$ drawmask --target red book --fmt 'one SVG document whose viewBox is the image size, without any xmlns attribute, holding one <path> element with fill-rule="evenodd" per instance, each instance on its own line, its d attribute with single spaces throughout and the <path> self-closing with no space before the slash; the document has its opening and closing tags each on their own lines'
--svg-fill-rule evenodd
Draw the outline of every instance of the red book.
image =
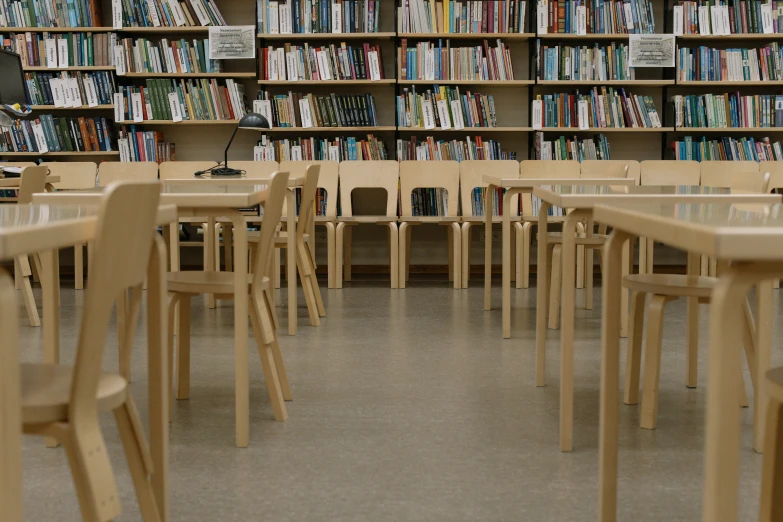
<svg viewBox="0 0 783 522">
<path fill-rule="evenodd" d="M 84 145 L 84 151 L 91 151 L 93 150 L 92 146 L 92 142 L 88 134 L 87 126 L 84 117 L 79 117 L 78 120 L 79 129 L 82 136 L 82 140 Z"/>
<path fill-rule="evenodd" d="M 93 118 L 87 118 L 86 121 L 88 130 L 89 140 L 92 145 L 93 150 L 97 151 L 101 150 L 99 141 L 98 136 L 97 128 L 95 122 Z"/>
<path fill-rule="evenodd" d="M 139 161 L 147 161 L 145 149 L 144 136 L 144 132 L 136 132 L 135 135 L 139 157 Z"/>
</svg>

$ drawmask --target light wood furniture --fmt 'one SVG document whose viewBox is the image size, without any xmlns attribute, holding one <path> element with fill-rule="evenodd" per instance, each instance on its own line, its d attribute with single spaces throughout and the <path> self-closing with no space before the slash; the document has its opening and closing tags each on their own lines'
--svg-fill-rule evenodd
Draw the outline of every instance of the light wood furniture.
<svg viewBox="0 0 783 522">
<path fill-rule="evenodd" d="M 105 187 L 114 182 L 119 181 L 153 181 L 158 179 L 158 164 L 154 162 L 118 162 L 109 161 L 99 164 L 98 181 L 100 187 Z"/>
<path fill-rule="evenodd" d="M 409 277 L 411 226 L 417 226 L 426 223 L 448 226 L 449 248 L 449 278 L 455 289 L 460 289 L 462 271 L 460 265 L 462 250 L 458 207 L 460 171 L 458 161 L 405 161 L 400 163 L 400 175 L 401 213 L 399 220 L 399 233 L 398 288 L 404 288 Z M 443 189 L 447 195 L 444 215 L 430 216 L 414 216 L 411 199 L 413 191 L 419 188 Z"/>
<path fill-rule="evenodd" d="M 19 276 L 22 294 L 30 325 L 37 328 L 41 324 L 32 288 L 32 272 L 28 255 L 17 257 L 14 261 L 15 274 Z M 18 204 L 23 205 L 32 203 L 33 194 L 44 192 L 46 184 L 48 168 L 40 166 L 27 167 L 22 170 L 19 186 Z M 32 255 L 39 274 L 40 272 L 40 261 L 36 253 Z"/>
<path fill-rule="evenodd" d="M 384 226 L 388 228 L 391 288 L 398 288 L 398 251 L 397 198 L 399 187 L 399 174 L 400 164 L 396 161 L 377 161 L 363 162 L 341 162 L 339 170 L 341 211 L 336 228 L 336 280 L 337 288 L 343 288 L 343 268 L 345 268 L 345 280 L 351 281 L 351 250 L 352 244 L 351 227 L 366 223 Z M 352 193 L 356 188 L 369 188 L 384 189 L 386 193 L 385 213 L 377 216 L 353 216 Z"/>
<path fill-rule="evenodd" d="M 171 319 L 177 304 L 180 308 L 178 327 L 178 365 L 177 398 L 186 399 L 189 393 L 188 371 L 189 365 L 189 300 L 194 294 L 209 293 L 234 300 L 235 390 L 236 444 L 239 448 L 249 444 L 249 375 L 248 352 L 248 248 L 246 216 L 239 210 L 260 205 L 269 205 L 270 213 L 262 222 L 262 237 L 268 229 L 277 227 L 288 181 L 287 172 L 275 177 L 275 199 L 267 200 L 267 181 L 259 179 L 255 185 L 248 179 L 232 180 L 211 179 L 165 180 L 161 201 L 176 205 L 180 217 L 207 216 L 211 219 L 226 217 L 232 222 L 234 233 L 234 272 L 219 272 L 209 265 L 206 271 L 179 272 L 178 231 L 172 230 L 170 234 L 172 273 L 168 274 L 169 289 L 178 296 L 172 301 L 168 311 Z M 280 382 L 276 382 L 272 371 L 265 366 L 265 371 L 275 414 L 277 420 L 285 420 L 287 414 L 279 394 L 273 395 L 279 390 Z M 264 366 L 269 360 L 271 347 L 265 344 L 261 354 Z M 256 264 L 257 268 L 265 250 L 260 244 Z M 264 343 L 270 338 L 264 333 Z M 259 276 L 266 272 L 256 271 Z"/>
<path fill-rule="evenodd" d="M 472 225 L 484 223 L 486 215 L 474 213 L 474 206 L 480 199 L 482 208 L 487 198 L 476 194 L 477 189 L 486 191 L 487 183 L 482 180 L 482 176 L 486 174 L 504 179 L 519 178 L 519 165 L 517 161 L 506 160 L 492 161 L 467 160 L 460 162 L 460 194 L 462 210 L 462 239 L 462 258 L 461 262 L 462 270 L 462 288 L 468 288 L 470 269 L 470 248 L 472 241 Z M 509 212 L 513 220 L 519 220 L 519 196 L 513 196 L 510 200 L 510 208 L 503 207 L 498 214 L 490 216 L 492 223 L 501 223 L 503 212 Z M 491 247 L 492 236 L 485 236 L 485 240 Z"/>
<path fill-rule="evenodd" d="M 766 431 L 761 488 L 760 517 L 760 522 L 773 522 L 783 519 L 783 368 L 776 368 L 766 373 L 762 385 L 769 399 L 769 403 L 766 421 Z"/>
<path fill-rule="evenodd" d="M 45 162 L 40 164 L 49 168 L 49 174 L 60 177 L 60 181 L 53 184 L 56 190 L 81 190 L 95 188 L 97 177 L 97 165 L 92 162 Z M 84 245 L 78 245 L 74 247 L 74 267 L 75 289 L 84 289 Z M 88 270 L 90 260 L 88 251 Z"/>
</svg>

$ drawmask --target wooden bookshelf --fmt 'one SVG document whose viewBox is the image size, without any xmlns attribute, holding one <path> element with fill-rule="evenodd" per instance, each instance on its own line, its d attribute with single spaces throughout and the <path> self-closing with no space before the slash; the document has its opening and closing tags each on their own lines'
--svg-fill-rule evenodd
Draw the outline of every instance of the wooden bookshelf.
<svg viewBox="0 0 783 522">
<path fill-rule="evenodd" d="M 611 33 L 605 34 L 589 33 L 585 35 L 581 35 L 568 33 L 549 33 L 543 34 L 536 35 L 537 38 L 543 40 L 628 40 L 630 35 L 622 33 Z M 658 24 L 657 19 L 655 24 Z"/>
<path fill-rule="evenodd" d="M 295 81 L 283 80 L 258 80 L 258 84 L 271 86 L 276 85 L 284 85 L 291 86 L 296 85 L 317 86 L 344 85 L 363 85 L 367 86 L 376 85 L 394 85 L 397 81 L 393 78 L 391 79 L 384 79 L 375 81 L 367 80 L 299 80 Z"/>
<path fill-rule="evenodd" d="M 695 133 L 699 134 L 704 133 L 729 133 L 733 134 L 742 133 L 783 133 L 783 128 L 777 127 L 751 127 L 747 128 L 735 127 L 713 128 L 707 127 L 697 127 L 693 128 L 685 127 L 677 127 L 673 132 L 684 133 Z"/>
<path fill-rule="evenodd" d="M 442 129 L 438 127 L 431 129 L 426 129 L 423 127 L 400 127 L 396 130 L 401 133 L 405 132 L 410 133 L 414 132 L 419 133 L 451 132 L 470 133 L 476 133 L 478 134 L 487 132 L 491 133 L 500 132 L 522 132 L 533 131 L 532 127 L 465 127 L 461 129 Z"/>
<path fill-rule="evenodd" d="M 536 38 L 536 33 L 399 33 L 397 37 L 402 38 L 418 40 L 431 39 L 469 40 L 481 40 L 485 39 L 490 40 L 500 39 L 505 40 L 528 40 Z"/>
<path fill-rule="evenodd" d="M 115 31 L 122 33 L 151 34 L 159 33 L 164 36 L 173 33 L 207 33 L 210 26 L 167 26 L 163 27 L 124 27 Z"/>
<path fill-rule="evenodd" d="M 252 130 L 264 133 L 267 132 L 294 133 L 312 133 L 316 132 L 339 133 L 356 133 L 397 131 L 397 126 L 366 126 L 364 127 L 313 127 L 309 128 L 295 127 L 274 127 L 270 129 L 247 128 L 246 130 Z"/>
<path fill-rule="evenodd" d="M 697 40 L 707 41 L 734 40 L 760 40 L 764 41 L 771 40 L 779 40 L 783 39 L 783 33 L 761 34 L 753 33 L 751 34 L 733 34 L 726 36 L 710 35 L 704 36 L 697 34 L 682 35 L 675 37 L 679 40 L 690 40 L 688 41 Z"/>
<path fill-rule="evenodd" d="M 115 122 L 115 124 L 124 125 L 169 125 L 173 126 L 186 125 L 237 125 L 239 120 L 186 120 L 175 122 L 172 120 L 145 120 L 138 122 L 127 120 L 123 122 Z"/>
<path fill-rule="evenodd" d="M 206 72 L 184 73 L 154 73 L 135 72 L 131 73 L 126 73 L 119 77 L 136 78 L 219 78 L 242 79 L 255 79 L 257 75 L 253 72 Z"/>
<path fill-rule="evenodd" d="M 63 68 L 59 67 L 55 68 L 51 68 L 44 66 L 23 66 L 23 70 L 27 72 L 34 72 L 32 71 L 42 72 L 75 71 L 115 71 L 115 66 L 76 66 Z"/>
<path fill-rule="evenodd" d="M 535 80 L 397 80 L 398 85 L 433 85 L 433 84 L 449 86 L 459 86 L 463 85 L 468 86 L 486 86 L 508 88 L 533 85 L 536 83 Z"/>
<path fill-rule="evenodd" d="M 62 156 L 119 156 L 119 151 L 95 151 L 49 152 L 45 153 L 35 152 L 0 152 L 0 157 L 39 157 Z"/>
<path fill-rule="evenodd" d="M 9 32 L 48 32 L 55 33 L 78 32 L 111 32 L 115 30 L 111 26 L 107 27 L 0 27 L 0 32 L 4 33 Z"/>
<path fill-rule="evenodd" d="M 87 106 L 69 107 L 57 107 L 54 105 L 34 105 L 30 106 L 33 111 L 44 111 L 67 110 L 113 110 L 113 105 L 109 104 L 105 104 L 92 107 Z"/>
<path fill-rule="evenodd" d="M 535 85 L 546 86 L 560 86 L 564 87 L 573 86 L 626 86 L 649 87 L 662 87 L 675 85 L 675 80 L 603 80 L 605 81 L 596 80 L 538 80 Z"/>
<path fill-rule="evenodd" d="M 257 34 L 257 38 L 268 40 L 281 40 L 285 41 L 304 40 L 347 40 L 351 39 L 378 40 L 388 40 L 393 39 L 397 36 L 397 32 L 376 32 L 366 33 L 305 33 L 273 34 Z"/>
<path fill-rule="evenodd" d="M 543 132 L 552 132 L 575 133 L 583 132 L 596 133 L 624 133 L 628 132 L 635 133 L 662 133 L 674 131 L 674 127 L 662 127 L 652 128 L 640 127 L 636 128 L 630 127 L 613 127 L 601 128 L 591 127 L 587 129 L 580 129 L 577 127 L 544 127 L 540 130 Z"/>
<path fill-rule="evenodd" d="M 699 87 L 718 87 L 722 86 L 741 87 L 777 86 L 783 86 L 783 80 L 776 80 L 772 81 L 677 81 L 676 86 Z"/>
</svg>

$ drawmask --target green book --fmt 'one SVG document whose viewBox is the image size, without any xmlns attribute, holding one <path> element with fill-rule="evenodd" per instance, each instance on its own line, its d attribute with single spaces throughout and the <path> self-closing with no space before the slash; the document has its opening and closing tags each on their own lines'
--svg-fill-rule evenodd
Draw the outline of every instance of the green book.
<svg viewBox="0 0 783 522">
<path fill-rule="evenodd" d="M 61 150 L 69 151 L 70 152 L 75 150 L 72 142 L 70 136 L 67 119 L 62 117 L 57 119 L 59 126 L 55 128 L 59 129 L 58 135 L 61 145 Z"/>
<path fill-rule="evenodd" d="M 94 41 L 92 33 L 87 33 L 85 40 L 87 44 L 87 65 L 91 66 L 95 66 L 94 53 Z"/>
</svg>

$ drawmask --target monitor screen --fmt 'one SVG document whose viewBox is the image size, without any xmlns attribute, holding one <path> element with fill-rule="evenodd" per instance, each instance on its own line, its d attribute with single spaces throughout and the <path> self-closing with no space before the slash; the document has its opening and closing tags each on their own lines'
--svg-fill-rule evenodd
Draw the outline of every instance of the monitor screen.
<svg viewBox="0 0 783 522">
<path fill-rule="evenodd" d="M 25 85 L 21 61 L 19 55 L 0 49 L 0 71 L 3 71 L 0 75 L 0 104 L 8 105 L 16 103 L 25 104 L 26 100 Z"/>
</svg>

